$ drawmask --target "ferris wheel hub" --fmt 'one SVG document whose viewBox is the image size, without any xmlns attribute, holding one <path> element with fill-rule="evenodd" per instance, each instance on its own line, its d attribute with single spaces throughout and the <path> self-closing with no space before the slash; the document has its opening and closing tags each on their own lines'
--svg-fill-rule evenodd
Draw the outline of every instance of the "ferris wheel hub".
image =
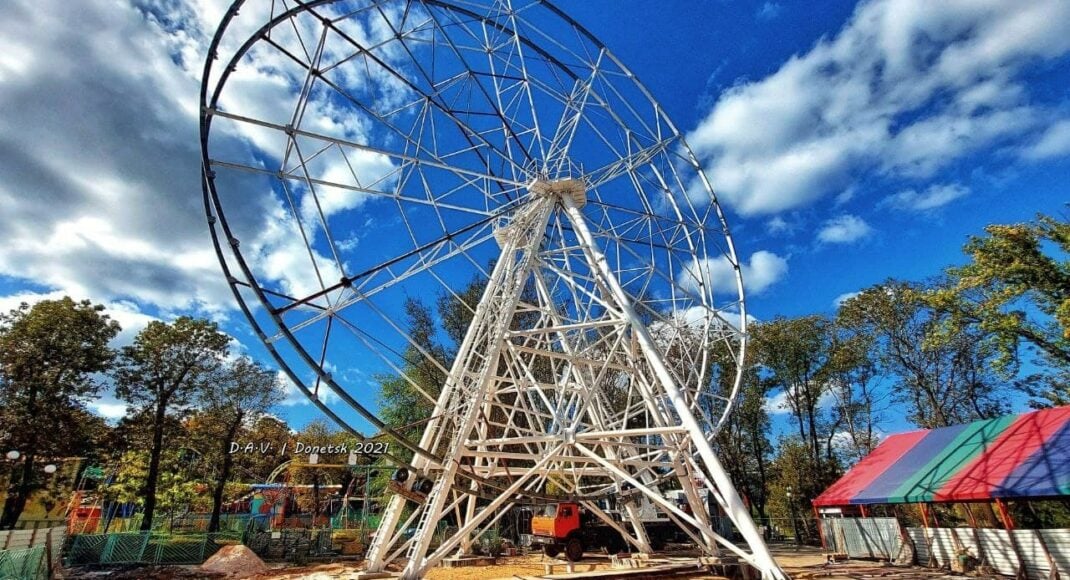
<svg viewBox="0 0 1070 580">
<path fill-rule="evenodd" d="M 553 197 L 560 198 L 567 197 L 571 198 L 576 207 L 582 208 L 587 203 L 587 186 L 585 180 L 578 178 L 569 178 L 552 180 L 548 179 L 536 178 L 528 188 L 533 196 L 542 197 Z"/>
</svg>

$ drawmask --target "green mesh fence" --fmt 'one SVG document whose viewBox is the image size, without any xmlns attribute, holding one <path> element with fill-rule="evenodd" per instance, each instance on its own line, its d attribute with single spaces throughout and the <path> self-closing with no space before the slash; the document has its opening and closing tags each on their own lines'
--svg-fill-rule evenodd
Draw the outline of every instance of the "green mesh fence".
<svg viewBox="0 0 1070 580">
<path fill-rule="evenodd" d="M 46 551 L 44 546 L 37 546 L 29 549 L 0 551 L 0 580 L 31 580 L 46 579 L 48 575 L 48 567 L 45 559 Z"/>
<path fill-rule="evenodd" d="M 78 534 L 69 538 L 66 554 L 67 566 L 77 566 L 111 564 L 200 564 L 225 545 L 242 543 L 242 532 L 224 532 L 208 534 L 165 534 L 145 532 L 127 532 L 111 534 Z"/>
</svg>

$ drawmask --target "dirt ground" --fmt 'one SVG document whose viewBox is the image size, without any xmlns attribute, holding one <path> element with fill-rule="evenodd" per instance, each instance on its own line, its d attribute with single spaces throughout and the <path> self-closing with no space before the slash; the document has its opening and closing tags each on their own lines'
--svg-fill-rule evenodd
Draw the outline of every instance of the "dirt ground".
<svg viewBox="0 0 1070 580">
<path fill-rule="evenodd" d="M 902 567 L 874 561 L 852 561 L 827 564 L 820 548 L 785 546 L 773 546 L 772 550 L 775 558 L 792 578 L 799 580 L 821 579 L 836 580 L 933 580 L 963 578 L 959 575 L 951 575 L 944 571 L 919 567 Z M 544 574 L 544 557 L 540 555 L 529 555 L 500 559 L 498 565 L 455 568 L 437 568 L 428 573 L 427 580 L 514 580 L 518 577 L 525 578 L 538 578 Z M 277 571 L 270 575 L 256 576 L 257 580 L 295 580 L 299 579 L 328 580 L 351 578 L 357 568 L 353 565 L 332 564 Z M 609 569 L 609 559 L 592 557 L 577 566 L 577 572 Z M 699 580 L 726 580 L 720 576 L 698 574 L 690 577 Z M 562 566 L 555 573 L 564 573 Z"/>
<path fill-rule="evenodd" d="M 820 549 L 807 547 L 797 549 L 793 546 L 772 546 L 773 555 L 789 575 L 796 580 L 826 579 L 831 580 L 934 580 L 964 578 L 960 575 L 953 575 L 941 570 L 918 567 L 904 567 L 870 561 L 852 561 L 827 564 Z M 541 554 L 500 558 L 498 565 L 454 568 L 436 568 L 427 575 L 427 580 L 514 580 L 518 578 L 538 578 L 544 575 L 544 558 Z M 347 562 L 294 567 L 277 565 L 267 572 L 247 577 L 256 580 L 350 580 L 363 568 L 360 564 Z M 196 567 L 167 567 L 163 568 L 127 570 L 118 575 L 108 574 L 108 578 L 149 578 L 162 580 L 217 577 L 197 572 Z M 594 556 L 577 565 L 577 572 L 583 572 L 609 569 L 609 558 Z M 688 577 L 700 580 L 726 580 L 720 576 L 696 574 Z M 563 565 L 554 573 L 564 573 Z M 980 576 L 971 578 L 990 578 Z"/>
</svg>

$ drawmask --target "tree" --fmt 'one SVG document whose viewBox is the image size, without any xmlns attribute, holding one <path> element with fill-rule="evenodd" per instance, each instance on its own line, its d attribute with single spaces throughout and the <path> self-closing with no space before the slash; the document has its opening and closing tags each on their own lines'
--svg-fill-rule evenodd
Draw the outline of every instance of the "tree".
<svg viewBox="0 0 1070 580">
<path fill-rule="evenodd" d="M 182 316 L 170 323 L 153 321 L 135 337 L 132 345 L 123 347 L 116 375 L 116 395 L 137 409 L 152 412 L 153 434 L 144 492 L 142 530 L 151 530 L 157 499 L 157 485 L 160 475 L 160 459 L 164 446 L 164 428 L 168 412 L 187 407 L 216 377 L 216 373 L 228 351 L 229 337 L 222 333 L 214 322 Z"/>
<path fill-rule="evenodd" d="M 475 314 L 475 310 L 478 305 L 487 286 L 487 279 L 477 274 L 459 294 L 448 293 L 440 295 L 437 302 L 437 308 L 442 320 L 443 329 L 456 347 L 461 345 Z"/>
<path fill-rule="evenodd" d="M 293 462 L 289 468 L 288 479 L 291 484 L 311 485 L 311 493 L 299 494 L 296 498 L 299 509 L 311 512 L 315 524 L 321 515 L 322 497 L 321 485 L 339 485 L 344 489 L 353 475 L 348 469 L 340 467 L 314 467 L 310 465 L 310 453 L 306 448 L 313 447 L 328 449 L 332 446 L 339 448 L 346 442 L 350 450 L 355 442 L 349 434 L 334 428 L 321 418 L 308 423 L 296 436 L 291 456 Z M 317 458 L 318 464 L 331 465 L 344 465 L 349 457 L 346 453 L 331 453 L 320 451 Z M 297 449 L 297 442 L 302 445 L 304 451 Z"/>
<path fill-rule="evenodd" d="M 795 318 L 779 317 L 770 322 L 756 325 L 753 332 L 753 344 L 757 352 L 755 360 L 762 366 L 770 390 L 781 390 L 785 395 L 785 399 L 796 420 L 800 442 L 807 444 L 810 458 L 817 473 L 826 473 L 824 456 L 828 455 L 825 435 L 831 431 L 819 405 L 823 395 L 829 390 L 827 381 L 832 363 L 833 323 L 823 316 L 814 315 Z"/>
<path fill-rule="evenodd" d="M 736 405 L 716 437 L 715 442 L 725 467 L 742 494 L 748 498 L 761 520 L 767 520 L 766 510 L 770 456 L 773 450 L 767 435 L 770 429 L 770 420 L 765 407 L 766 401 L 765 383 L 759 379 L 757 366 L 749 364 L 743 374 Z M 713 348 L 714 365 L 718 370 L 714 382 L 722 396 L 729 391 L 731 383 L 735 378 L 736 370 L 735 357 L 729 348 Z M 748 355 L 749 360 L 755 355 Z"/>
<path fill-rule="evenodd" d="M 909 419 L 922 428 L 934 428 L 997 416 L 1005 412 L 1005 404 L 1001 395 L 998 381 L 991 369 L 995 353 L 985 333 L 979 328 L 964 328 L 962 332 L 947 334 L 939 332 L 950 314 L 931 305 L 926 299 L 932 288 L 919 284 L 890 280 L 885 283 L 868 289 L 840 305 L 837 323 L 850 333 L 871 339 L 876 362 L 895 381 L 894 400 L 907 405 Z"/>
<path fill-rule="evenodd" d="M 197 456 L 184 446 L 173 446 L 165 449 L 159 457 L 160 475 L 155 491 L 156 508 L 168 515 L 172 521 L 179 512 L 188 510 L 191 503 L 195 501 L 203 470 L 199 468 Z M 104 488 L 103 493 L 107 501 L 145 506 L 144 490 L 149 476 L 151 456 L 150 452 L 143 449 L 132 449 L 122 453 L 117 463 L 112 483 Z M 105 528 L 110 527 L 109 520 Z"/>
<path fill-rule="evenodd" d="M 120 330 L 119 325 L 103 313 L 103 306 L 65 297 L 58 300 L 44 300 L 31 307 L 26 303 L 0 316 L 0 449 L 20 451 L 17 482 L 7 495 L 0 521 L 0 528 L 13 528 L 20 516 L 32 491 L 41 484 L 34 464 L 38 458 L 75 455 L 89 438 L 85 432 L 89 424 L 83 420 L 86 399 L 99 393 L 102 387 L 100 373 L 107 371 L 116 354 L 108 345 Z"/>
<path fill-rule="evenodd" d="M 999 355 L 993 361 L 997 369 L 1005 374 L 1013 374 L 1018 362 L 1020 347 L 1025 346 L 1038 353 L 1045 371 L 1026 379 L 1027 391 L 1039 399 L 1034 402 L 1037 406 L 1070 404 L 1070 222 L 1039 214 L 1035 221 L 1023 224 L 991 225 L 985 228 L 986 235 L 972 237 L 963 250 L 971 260 L 966 265 L 948 269 L 949 285 L 935 290 L 929 298 L 934 305 L 951 313 L 946 334 L 951 335 L 965 331 L 990 337 Z"/>
<path fill-rule="evenodd" d="M 245 431 L 239 443 L 252 443 L 256 448 L 253 453 L 241 453 L 235 458 L 237 466 L 254 481 L 267 481 L 271 473 L 281 464 L 289 458 L 288 453 L 292 448 L 291 434 L 289 426 L 278 418 L 268 415 L 263 415 L 254 421 L 250 427 Z"/>
<path fill-rule="evenodd" d="M 426 419 L 431 416 L 436 399 L 445 383 L 446 374 L 442 369 L 446 365 L 447 353 L 434 339 L 436 330 L 430 309 L 417 299 L 410 298 L 405 301 L 405 308 L 408 319 L 408 335 L 412 340 L 403 352 L 402 374 L 396 375 L 381 375 L 376 378 L 380 384 L 380 416 L 386 424 L 398 430 L 404 436 L 412 440 L 419 440 Z M 398 449 L 403 456 L 406 451 Z"/>
<path fill-rule="evenodd" d="M 874 358 L 875 344 L 873 337 L 837 326 L 833 330 L 830 361 L 825 373 L 828 390 L 835 402 L 832 408 L 834 429 L 827 434 L 827 444 L 830 449 L 836 445 L 835 437 L 845 435 L 838 443 L 838 449 L 850 463 L 860 460 L 871 452 L 878 444 L 878 427 L 883 418 L 882 414 L 889 394 L 879 388 L 883 376 Z"/>
<path fill-rule="evenodd" d="M 768 497 L 770 514 L 778 520 L 787 522 L 787 527 L 780 532 L 798 532 L 802 540 L 808 542 L 816 535 L 813 518 L 807 516 L 806 512 L 814 499 L 826 488 L 829 482 L 823 481 L 824 474 L 815 470 L 815 466 L 811 458 L 807 443 L 794 437 L 782 439 L 778 443 L 778 453 L 771 467 L 772 475 Z"/>
<path fill-rule="evenodd" d="M 215 436 L 215 450 L 212 454 L 219 464 L 212 497 L 212 513 L 208 529 L 209 533 L 218 531 L 225 487 L 231 475 L 234 457 L 230 450 L 231 443 L 235 442 L 244 423 L 252 419 L 256 419 L 281 399 L 275 373 L 248 357 L 242 356 L 224 365 L 216 374 L 215 380 L 210 380 L 200 397 L 207 422 L 207 432 Z"/>
</svg>

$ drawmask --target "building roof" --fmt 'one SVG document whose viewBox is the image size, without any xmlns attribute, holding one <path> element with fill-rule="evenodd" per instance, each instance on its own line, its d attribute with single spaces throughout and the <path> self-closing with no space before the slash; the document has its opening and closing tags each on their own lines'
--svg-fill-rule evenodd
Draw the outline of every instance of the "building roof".
<svg viewBox="0 0 1070 580">
<path fill-rule="evenodd" d="M 996 498 L 1008 499 L 1070 496 L 1070 405 L 979 421 L 961 425 L 892 435 L 813 501 L 819 507 L 877 504 L 980 501 Z"/>
</svg>

